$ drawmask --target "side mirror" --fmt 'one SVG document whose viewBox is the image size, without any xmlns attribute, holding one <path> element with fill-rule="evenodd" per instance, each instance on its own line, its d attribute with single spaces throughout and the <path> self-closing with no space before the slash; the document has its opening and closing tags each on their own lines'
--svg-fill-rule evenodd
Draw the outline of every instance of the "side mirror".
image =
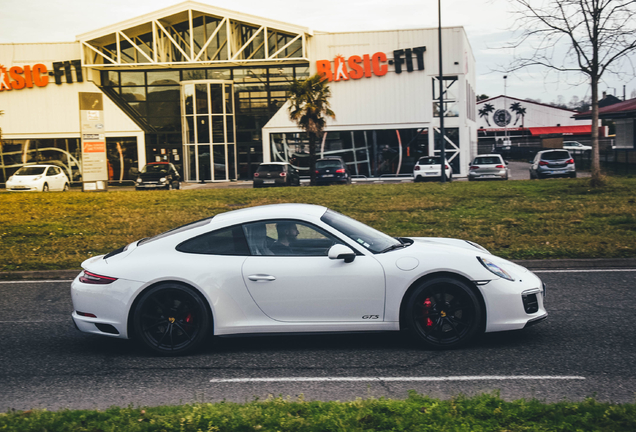
<svg viewBox="0 0 636 432">
<path fill-rule="evenodd" d="M 349 263 L 354 261 L 355 257 L 355 253 L 352 249 L 345 245 L 341 244 L 335 244 L 329 249 L 328 254 L 329 259 L 335 260 L 338 259 L 343 259 L 345 263 Z"/>
</svg>

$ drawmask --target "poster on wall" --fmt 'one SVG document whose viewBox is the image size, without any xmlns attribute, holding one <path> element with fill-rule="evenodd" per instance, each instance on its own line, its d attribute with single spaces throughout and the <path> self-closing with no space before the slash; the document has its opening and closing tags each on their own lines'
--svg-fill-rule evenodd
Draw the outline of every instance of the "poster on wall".
<svg viewBox="0 0 636 432">
<path fill-rule="evenodd" d="M 108 182 L 108 167 L 105 136 L 102 93 L 95 93 L 79 92 L 80 112 L 80 125 L 82 156 L 82 175 L 83 191 L 103 191 L 107 190 Z"/>
</svg>

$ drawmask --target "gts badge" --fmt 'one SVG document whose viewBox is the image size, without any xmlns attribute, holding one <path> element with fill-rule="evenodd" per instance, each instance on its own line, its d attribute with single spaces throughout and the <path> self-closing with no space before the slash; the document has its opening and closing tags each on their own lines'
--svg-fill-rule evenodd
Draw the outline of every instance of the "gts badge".
<svg viewBox="0 0 636 432">
<path fill-rule="evenodd" d="M 379 315 L 365 315 L 361 317 L 363 318 L 361 319 L 368 320 L 372 320 L 379 319 Z"/>
</svg>

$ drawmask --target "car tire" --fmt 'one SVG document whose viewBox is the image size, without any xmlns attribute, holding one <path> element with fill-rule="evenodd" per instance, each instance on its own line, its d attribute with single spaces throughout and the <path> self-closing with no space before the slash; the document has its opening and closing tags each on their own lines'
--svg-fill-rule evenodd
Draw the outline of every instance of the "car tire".
<svg viewBox="0 0 636 432">
<path fill-rule="evenodd" d="M 65 184 L 63 188 L 63 192 L 69 191 L 70 188 L 68 183 L 65 183 Z"/>
<path fill-rule="evenodd" d="M 42 192 L 49 192 L 49 187 L 47 183 L 44 183 L 42 188 Z"/>
<path fill-rule="evenodd" d="M 201 296 L 191 288 L 181 284 L 168 282 L 159 284 L 144 292 L 141 296 L 134 309 L 133 317 L 134 335 L 149 350 L 162 355 L 181 355 L 195 351 L 207 337 L 211 327 L 211 319 L 207 306 Z"/>
<path fill-rule="evenodd" d="M 448 349 L 460 347 L 468 342 L 481 332 L 484 313 L 482 306 L 473 289 L 464 282 L 450 277 L 438 277 L 423 282 L 413 290 L 409 297 L 407 304 L 406 316 L 408 327 L 418 340 L 428 347 L 436 349 Z"/>
</svg>

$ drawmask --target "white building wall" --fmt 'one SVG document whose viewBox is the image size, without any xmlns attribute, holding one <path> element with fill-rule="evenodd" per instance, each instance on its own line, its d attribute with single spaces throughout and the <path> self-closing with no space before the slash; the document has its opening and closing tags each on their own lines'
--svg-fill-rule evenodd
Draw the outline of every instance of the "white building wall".
<svg viewBox="0 0 636 432">
<path fill-rule="evenodd" d="M 333 70 L 335 56 L 343 56 L 346 60 L 351 56 L 384 52 L 389 60 L 393 59 L 395 50 L 425 46 L 424 61 L 424 70 L 417 70 L 417 61 L 413 54 L 414 71 L 408 72 L 404 63 L 400 74 L 396 73 L 394 65 L 387 64 L 388 70 L 387 75 L 336 81 L 331 81 L 329 85 L 332 95 L 330 101 L 336 120 L 327 119 L 326 131 L 418 128 L 429 127 L 429 147 L 431 155 L 434 149 L 433 128 L 439 126 L 439 118 L 433 117 L 433 77 L 439 75 L 438 29 L 418 29 L 369 32 L 325 33 L 314 33 L 309 44 L 311 58 L 310 73 L 316 74 L 316 60 L 330 60 Z M 461 175 L 465 175 L 474 149 L 476 155 L 476 130 L 474 121 L 467 119 L 467 82 L 475 91 L 475 63 L 472 51 L 463 28 L 443 28 L 443 76 L 458 75 L 460 117 L 445 117 L 445 127 L 460 128 L 460 139 Z M 263 152 L 266 163 L 270 160 L 269 134 L 298 131 L 298 127 L 288 119 L 286 103 L 263 129 Z"/>
<path fill-rule="evenodd" d="M 492 110 L 486 115 L 477 114 L 477 123 L 479 128 L 504 131 L 506 127 L 497 125 L 494 118 L 496 111 L 506 109 L 511 116 L 511 121 L 507 126 L 507 129 L 525 127 L 525 128 L 536 127 L 575 126 L 581 126 L 587 124 L 591 124 L 591 121 L 578 121 L 572 118 L 577 112 L 519 99 L 508 96 L 498 96 L 479 102 L 477 105 L 478 111 L 483 110 L 487 104 L 493 106 L 494 110 Z M 526 112 L 524 116 L 517 119 L 517 114 L 509 107 L 514 103 L 519 103 L 521 107 L 525 108 Z"/>
<path fill-rule="evenodd" d="M 49 76 L 48 86 L 0 91 L 0 110 L 4 111 L 4 115 L 0 116 L 0 126 L 3 132 L 3 139 L 80 138 L 79 92 L 102 92 L 93 82 L 88 81 L 87 69 L 83 69 L 84 82 L 66 83 L 63 76 L 63 84 L 56 84 L 53 76 Z M 53 62 L 80 59 L 80 46 L 78 42 L 66 43 L 20 44 L 0 44 L 0 62 L 7 70 L 14 66 L 34 65 L 40 63 L 45 65 L 49 71 L 53 71 Z M 137 142 L 140 167 L 145 164 L 145 147 L 144 132 L 104 94 L 103 99 L 104 107 L 105 133 L 107 137 L 137 137 Z"/>
</svg>

